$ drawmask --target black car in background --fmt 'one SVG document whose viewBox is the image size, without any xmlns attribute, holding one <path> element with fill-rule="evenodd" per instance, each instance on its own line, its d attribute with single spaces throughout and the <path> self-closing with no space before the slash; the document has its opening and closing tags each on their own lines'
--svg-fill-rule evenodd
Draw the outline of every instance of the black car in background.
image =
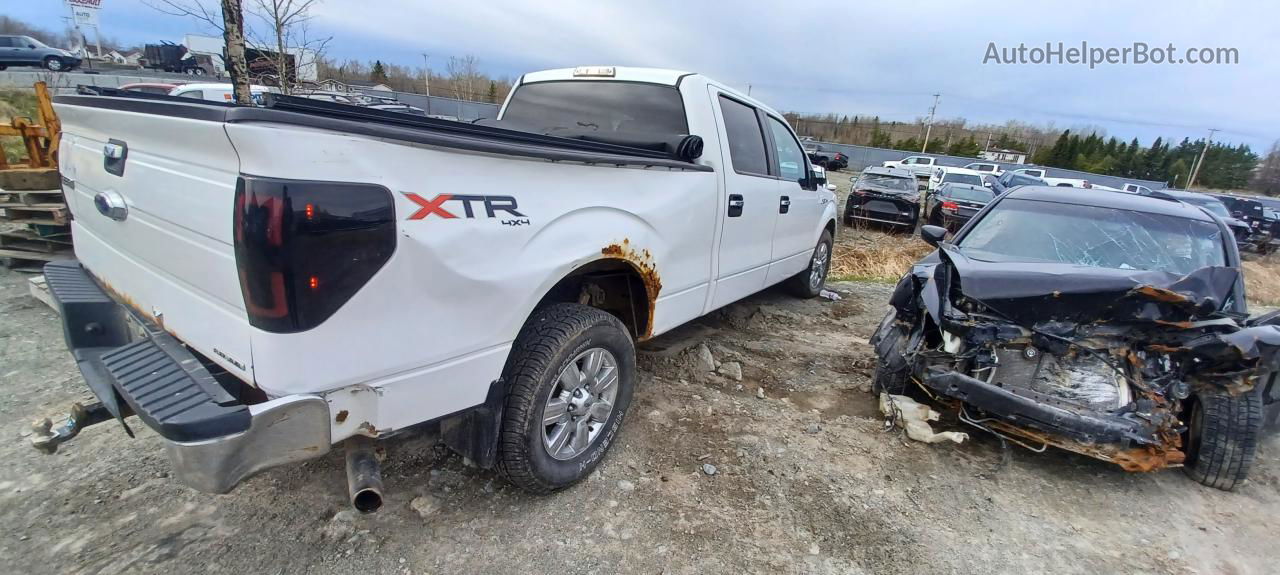
<svg viewBox="0 0 1280 575">
<path fill-rule="evenodd" d="M 805 143 L 804 149 L 811 163 L 822 167 L 831 171 L 836 171 L 848 167 L 848 156 L 837 151 L 831 150 L 824 150 L 822 146 L 810 143 Z"/>
<path fill-rule="evenodd" d="M 1232 217 L 1242 222 L 1247 226 L 1249 231 L 1242 241 L 1242 247 L 1250 248 L 1256 250 L 1261 246 L 1268 244 L 1271 239 L 1271 234 L 1265 217 L 1263 204 L 1255 199 L 1225 194 L 1206 194 L 1216 198 L 1224 204 Z"/>
<path fill-rule="evenodd" d="M 1022 173 L 1018 173 L 1013 171 L 1007 171 L 998 178 L 988 177 L 987 181 L 991 183 L 991 188 L 997 195 L 1006 191 L 1011 188 L 1026 185 L 1049 185 L 1043 179 Z"/>
<path fill-rule="evenodd" d="M 847 200 L 843 220 L 846 225 L 853 225 L 855 220 L 884 225 L 909 232 L 914 229 L 919 213 L 919 194 L 914 174 L 908 171 L 894 168 L 868 167 L 853 182 L 852 188 Z"/>
<path fill-rule="evenodd" d="M 1172 197 L 1186 203 L 1201 207 L 1222 219 L 1231 231 L 1238 246 L 1246 246 L 1251 233 L 1250 225 L 1234 217 L 1224 203 L 1215 197 L 1205 194 L 1180 190 L 1165 189 L 1151 194 L 1142 195 L 1155 195 L 1159 194 Z"/>
<path fill-rule="evenodd" d="M 983 186 L 967 184 L 945 183 L 927 194 L 925 204 L 926 221 L 930 224 L 942 227 L 952 232 L 957 231 L 994 198 L 996 194 L 993 190 Z"/>
</svg>

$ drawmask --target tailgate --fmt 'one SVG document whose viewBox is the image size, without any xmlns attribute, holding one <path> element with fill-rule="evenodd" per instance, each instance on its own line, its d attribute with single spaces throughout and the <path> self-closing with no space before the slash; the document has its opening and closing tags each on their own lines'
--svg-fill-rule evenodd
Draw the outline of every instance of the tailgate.
<svg viewBox="0 0 1280 575">
<path fill-rule="evenodd" d="M 59 154 L 65 192 L 73 217 L 72 228 L 77 258 L 118 301 L 122 302 L 243 380 L 251 381 L 250 327 L 244 309 L 232 244 L 233 201 L 240 163 L 221 122 L 76 105 L 56 104 L 63 130 Z M 106 209 L 121 202 L 125 210 Z"/>
</svg>

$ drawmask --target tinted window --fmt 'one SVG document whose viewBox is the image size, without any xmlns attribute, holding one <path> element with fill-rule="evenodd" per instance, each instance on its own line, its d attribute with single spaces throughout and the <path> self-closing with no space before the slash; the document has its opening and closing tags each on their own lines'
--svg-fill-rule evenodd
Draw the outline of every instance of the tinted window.
<svg viewBox="0 0 1280 575">
<path fill-rule="evenodd" d="M 950 173 L 946 173 L 941 180 L 942 183 L 955 183 L 975 185 L 980 186 L 984 184 L 980 176 L 972 174 Z"/>
<path fill-rule="evenodd" d="M 990 189 L 961 186 L 944 186 L 942 194 L 946 197 L 963 200 L 977 202 L 988 202 L 994 197 L 994 193 Z"/>
<path fill-rule="evenodd" d="M 726 129 L 726 136 L 730 149 L 731 162 L 735 171 L 764 175 L 768 174 L 765 140 L 754 108 L 744 105 L 721 95 L 720 100 L 722 113 Z"/>
<path fill-rule="evenodd" d="M 0 47 L 14 47 L 15 43 L 13 38 L 5 37 L 0 37 Z"/>
<path fill-rule="evenodd" d="M 203 91 L 199 90 L 193 90 L 189 91 L 183 92 L 177 95 L 185 98 L 199 99 L 203 99 Z"/>
<path fill-rule="evenodd" d="M 777 172 L 783 180 L 797 181 L 804 177 L 805 171 L 805 157 L 799 145 L 787 127 L 771 116 L 768 120 L 777 152 L 778 168 Z"/>
<path fill-rule="evenodd" d="M 502 120 L 511 123 L 518 128 L 541 133 L 556 135 L 589 132 L 651 134 L 667 136 L 688 134 L 688 129 L 680 93 L 672 86 L 631 82 L 599 81 L 561 81 L 526 84 L 515 89 Z"/>
<path fill-rule="evenodd" d="M 1043 183 L 1038 179 L 1018 174 L 1014 174 L 1009 180 L 1008 186 L 1035 185 Z"/>
<path fill-rule="evenodd" d="M 866 174 L 859 178 L 856 186 L 874 186 L 905 191 L 916 191 L 916 185 L 914 178 L 905 178 L 879 174 Z"/>
<path fill-rule="evenodd" d="M 1186 274 L 1202 267 L 1225 265 L 1224 243 L 1215 223 L 1170 216 L 1115 209 L 1010 198 L 1000 202 L 965 235 L 958 245 L 967 256 L 982 261 L 1053 262 L 1104 268 L 1157 271 Z"/>
</svg>

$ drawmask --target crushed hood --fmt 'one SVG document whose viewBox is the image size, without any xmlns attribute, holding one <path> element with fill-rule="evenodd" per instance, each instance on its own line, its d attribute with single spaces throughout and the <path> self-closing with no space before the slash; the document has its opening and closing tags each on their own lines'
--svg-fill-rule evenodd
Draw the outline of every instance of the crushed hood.
<svg viewBox="0 0 1280 575">
<path fill-rule="evenodd" d="M 988 262 L 971 259 L 950 245 L 939 250 L 939 264 L 950 267 L 961 294 L 985 305 L 1017 323 L 1051 321 L 1091 322 L 1100 320 L 1182 322 L 1209 316 L 1219 311 L 1231 296 L 1240 277 L 1239 269 L 1227 267 L 1204 267 L 1185 275 L 1162 272 L 1102 268 L 1060 263 Z"/>
</svg>

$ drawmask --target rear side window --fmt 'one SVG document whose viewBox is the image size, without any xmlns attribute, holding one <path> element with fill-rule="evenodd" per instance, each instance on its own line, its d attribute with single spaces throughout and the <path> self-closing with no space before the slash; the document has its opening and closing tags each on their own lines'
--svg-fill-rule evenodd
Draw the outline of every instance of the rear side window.
<svg viewBox="0 0 1280 575">
<path fill-rule="evenodd" d="M 16 38 L 6 37 L 0 37 L 0 47 L 14 47 L 18 46 Z"/>
<path fill-rule="evenodd" d="M 731 162 L 735 171 L 759 175 L 769 175 L 764 135 L 754 108 L 720 95 L 719 99 L 726 130 L 726 136 L 730 149 Z"/>
<path fill-rule="evenodd" d="M 177 95 L 186 98 L 199 99 L 204 99 L 203 91 L 199 90 L 192 90 L 190 91 L 183 92 Z"/>
<path fill-rule="evenodd" d="M 783 180 L 797 181 L 804 177 L 805 169 L 805 158 L 803 152 L 788 128 L 775 118 L 769 117 L 769 124 L 777 151 L 778 168 L 777 172 Z"/>
</svg>

